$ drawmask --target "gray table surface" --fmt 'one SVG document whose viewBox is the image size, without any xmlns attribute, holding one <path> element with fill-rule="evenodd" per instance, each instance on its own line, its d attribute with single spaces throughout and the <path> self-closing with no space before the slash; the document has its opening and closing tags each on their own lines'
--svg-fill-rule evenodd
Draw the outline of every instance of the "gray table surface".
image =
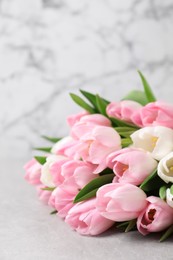
<svg viewBox="0 0 173 260">
<path fill-rule="evenodd" d="M 26 183 L 23 178 L 24 173 L 22 167 L 25 160 L 19 160 L 10 159 L 6 160 L 0 160 L 1 169 L 0 174 L 0 199 L 1 203 L 0 224 L 0 260 L 18 260 L 22 259 L 29 260 L 38 260 L 36 259 L 48 260 L 56 259 L 61 260 L 74 259 L 76 260 L 81 259 L 85 260 L 92 259 L 105 259 L 109 260 L 116 259 L 120 260 L 129 259 L 155 259 L 159 260 L 163 259 L 168 260 L 173 260 L 173 240 L 172 238 L 163 243 L 158 243 L 158 235 L 152 235 L 145 237 L 136 232 L 132 232 L 125 234 L 114 229 L 108 231 L 102 235 L 97 237 L 84 237 L 71 230 L 64 222 L 55 215 L 51 216 L 50 213 L 51 209 L 38 201 L 34 188 Z"/>
</svg>

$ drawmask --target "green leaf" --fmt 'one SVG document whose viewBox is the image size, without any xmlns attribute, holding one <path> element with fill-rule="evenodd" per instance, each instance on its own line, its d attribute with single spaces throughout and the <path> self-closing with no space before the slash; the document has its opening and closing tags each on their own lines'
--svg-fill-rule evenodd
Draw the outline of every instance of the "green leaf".
<svg viewBox="0 0 173 260">
<path fill-rule="evenodd" d="M 173 184 L 170 188 L 170 192 L 173 196 Z"/>
<path fill-rule="evenodd" d="M 89 92 L 82 90 L 79 91 L 83 94 L 83 95 L 86 99 L 87 98 L 90 103 L 96 108 L 97 108 L 96 99 L 96 95 L 93 94 Z M 111 102 L 101 97 L 101 98 L 107 105 Z"/>
<path fill-rule="evenodd" d="M 152 102 L 156 101 L 156 97 L 155 97 L 149 84 L 143 75 L 139 70 L 138 72 L 142 81 L 145 93 L 148 100 L 148 102 Z"/>
<path fill-rule="evenodd" d="M 164 231 L 164 233 L 161 237 L 159 241 L 159 242 L 163 242 L 165 240 L 173 234 L 173 225 L 169 227 L 166 231 L 165 233 Z"/>
<path fill-rule="evenodd" d="M 104 169 L 102 172 L 99 173 L 100 176 L 113 173 L 113 170 L 109 168 Z"/>
<path fill-rule="evenodd" d="M 55 191 L 53 190 L 57 187 L 44 187 L 46 188 L 41 188 L 42 190 L 49 191 Z"/>
<path fill-rule="evenodd" d="M 120 136 L 127 138 L 128 138 L 135 132 L 133 131 L 128 131 L 126 132 L 118 132 Z"/>
<path fill-rule="evenodd" d="M 157 174 L 157 169 L 155 169 L 142 183 L 140 186 L 140 188 L 145 190 L 145 187 L 147 187 L 148 182 L 154 178 Z"/>
<path fill-rule="evenodd" d="M 96 188 L 91 191 L 87 193 L 81 197 L 79 199 L 75 198 L 74 203 L 75 203 L 87 200 L 88 199 L 92 198 L 96 196 L 96 191 L 97 193 L 98 188 Z"/>
<path fill-rule="evenodd" d="M 95 109 L 92 107 L 87 103 L 80 97 L 75 94 L 71 93 L 70 94 L 70 95 L 74 102 L 78 105 L 83 108 L 87 111 L 92 114 L 96 113 Z"/>
<path fill-rule="evenodd" d="M 115 127 L 114 129 L 118 132 L 126 132 L 131 131 L 135 132 L 136 130 L 136 128 L 132 127 L 128 127 L 124 126 L 122 127 Z"/>
<path fill-rule="evenodd" d="M 113 179 L 115 176 L 115 174 L 111 173 L 113 174 L 108 174 L 98 177 L 87 184 L 77 195 L 74 200 L 74 204 L 75 203 L 91 198 L 95 196 L 98 189 L 99 188 L 104 185 L 108 183 L 111 183 Z"/>
<path fill-rule="evenodd" d="M 163 185 L 165 186 L 160 187 L 159 191 L 159 195 L 161 199 L 165 200 L 166 198 L 166 194 L 167 186 Z"/>
<path fill-rule="evenodd" d="M 61 140 L 63 138 L 50 137 L 43 135 L 42 138 L 47 140 L 53 143 L 55 143 Z"/>
<path fill-rule="evenodd" d="M 123 148 L 127 147 L 132 144 L 132 142 L 131 138 L 125 138 L 121 139 L 121 144 Z"/>
<path fill-rule="evenodd" d="M 46 160 L 46 157 L 40 156 L 36 156 L 34 157 L 41 165 L 45 164 Z"/>
<path fill-rule="evenodd" d="M 160 187 L 164 185 L 165 183 L 157 174 L 157 169 L 155 169 L 144 181 L 140 186 L 141 189 L 146 192 L 153 190 L 158 191 Z"/>
<path fill-rule="evenodd" d="M 35 148 L 34 149 L 34 150 L 41 151 L 49 153 L 51 152 L 52 147 L 37 147 Z"/>
<path fill-rule="evenodd" d="M 124 222 L 119 223 L 121 224 L 116 225 L 117 228 L 120 228 L 128 226 L 128 225 L 130 221 L 126 221 Z"/>
<path fill-rule="evenodd" d="M 56 210 L 52 210 L 54 211 L 50 212 L 50 215 L 53 215 L 59 212 Z"/>
<path fill-rule="evenodd" d="M 139 127 L 130 123 L 128 123 L 124 121 L 113 117 L 109 117 L 110 120 L 112 121 L 113 125 L 120 127 L 131 127 L 137 129 L 135 130 L 139 129 Z"/>
<path fill-rule="evenodd" d="M 120 135 L 123 137 L 125 137 L 129 138 L 131 134 L 132 134 L 138 129 L 136 129 L 133 127 L 127 127 L 123 126 L 125 127 L 116 127 L 114 128 L 119 134 Z"/>
<path fill-rule="evenodd" d="M 80 91 L 83 95 L 91 104 L 92 106 L 93 104 L 93 106 L 96 110 L 96 112 L 99 112 L 96 102 L 96 95 L 94 95 L 91 93 L 87 92 L 83 90 L 80 90 Z"/>
<path fill-rule="evenodd" d="M 142 105 L 145 106 L 147 103 L 148 105 L 148 100 L 146 96 L 145 92 L 138 90 L 134 90 L 132 91 L 125 96 L 122 100 L 131 100 L 137 102 Z"/>
<path fill-rule="evenodd" d="M 127 228 L 125 230 L 126 233 L 132 230 L 132 228 L 133 230 L 136 225 L 136 219 L 133 220 L 129 221 Z"/>
<path fill-rule="evenodd" d="M 99 111 L 102 115 L 107 116 L 106 111 L 107 104 L 102 98 L 101 99 L 99 95 L 96 95 L 96 103 Z"/>
</svg>

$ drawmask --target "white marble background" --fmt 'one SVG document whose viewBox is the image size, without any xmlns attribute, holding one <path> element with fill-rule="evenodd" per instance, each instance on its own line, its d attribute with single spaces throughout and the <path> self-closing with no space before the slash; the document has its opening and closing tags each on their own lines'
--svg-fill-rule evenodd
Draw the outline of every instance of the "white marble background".
<svg viewBox="0 0 173 260">
<path fill-rule="evenodd" d="M 173 102 L 173 0 L 167 0 L 79 0 L 0 0 L 0 158 L 11 156 L 18 158 L 31 157 L 31 150 L 34 145 L 42 145 L 43 141 L 39 138 L 40 134 L 63 136 L 67 133 L 68 129 L 65 122 L 65 115 L 79 111 L 78 107 L 73 104 L 68 95 L 69 90 L 75 92 L 80 88 L 99 93 L 113 100 L 117 100 L 133 88 L 140 88 L 140 80 L 135 70 L 141 69 L 153 87 L 158 98 Z"/>
</svg>

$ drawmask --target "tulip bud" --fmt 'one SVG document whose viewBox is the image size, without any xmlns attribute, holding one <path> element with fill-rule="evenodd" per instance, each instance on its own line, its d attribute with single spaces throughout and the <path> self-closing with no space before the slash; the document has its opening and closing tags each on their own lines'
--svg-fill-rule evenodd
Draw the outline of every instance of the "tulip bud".
<svg viewBox="0 0 173 260">
<path fill-rule="evenodd" d="M 25 180 L 27 180 L 30 184 L 34 185 L 38 185 L 41 184 L 40 179 L 41 173 L 41 169 L 42 165 L 39 163 L 33 158 L 33 159 L 29 161 L 29 162 L 25 164 L 24 168 L 26 172 L 25 176 Z"/>
<path fill-rule="evenodd" d="M 139 216 L 137 220 L 137 226 L 138 230 L 141 234 L 146 235 L 151 232 L 158 232 L 163 230 L 167 228 L 171 225 L 173 224 L 173 209 L 163 200 L 159 198 L 154 196 L 151 196 L 146 199 L 146 200 L 148 203 L 147 207 L 144 210 Z"/>
<path fill-rule="evenodd" d="M 167 183 L 169 182 L 173 183 L 173 152 L 170 153 L 161 160 L 158 165 L 158 173 L 159 177 Z"/>
<path fill-rule="evenodd" d="M 133 142 L 132 146 L 137 148 L 141 148 L 151 153 L 153 158 L 157 160 L 160 160 L 165 156 L 172 151 L 173 151 L 173 130 L 169 128 L 161 126 L 157 126 L 153 127 L 145 127 L 139 130 L 138 130 L 131 135 L 131 138 Z"/>
<path fill-rule="evenodd" d="M 157 167 L 157 161 L 153 159 L 150 153 L 138 148 L 133 148 L 129 147 L 131 148 L 125 148 L 118 151 L 116 151 L 110 154 L 107 159 L 107 166 L 112 169 L 116 176 L 115 177 L 113 182 L 126 183 L 130 183 L 136 185 L 140 185 Z"/>
<path fill-rule="evenodd" d="M 96 195 L 96 206 L 101 215 L 111 220 L 116 221 L 128 221 L 137 218 L 142 210 L 144 210 L 147 205 L 146 198 L 146 194 L 139 188 L 134 185 L 126 183 L 127 184 L 115 183 L 110 183 L 112 184 L 107 184 L 99 188 Z"/>
<path fill-rule="evenodd" d="M 50 168 L 52 164 L 59 160 L 63 160 L 67 158 L 63 156 L 60 156 L 52 155 L 47 157 L 46 162 L 43 166 L 41 170 L 41 177 L 40 179 L 42 183 L 46 186 L 51 187 L 55 187 L 55 185 L 53 181 L 53 176 L 51 175 Z"/>
<path fill-rule="evenodd" d="M 96 206 L 96 198 L 75 204 L 70 210 L 67 215 L 65 219 L 65 222 L 69 224 L 72 228 L 82 235 L 93 235 L 91 236 L 97 235 L 104 232 L 114 224 L 114 221 L 108 219 L 103 217 L 97 209 Z"/>
<path fill-rule="evenodd" d="M 51 153 L 56 154 L 62 154 L 62 149 L 63 151 L 65 147 L 66 149 L 69 145 L 73 143 L 73 138 L 69 136 L 67 136 L 61 139 L 61 140 L 54 144 L 51 150 Z"/>
<path fill-rule="evenodd" d="M 124 100 L 120 102 L 113 102 L 108 105 L 106 109 L 107 114 L 111 117 L 114 117 L 128 122 L 132 122 L 132 118 L 134 113 L 137 111 L 138 111 L 143 107 L 140 104 L 134 101 L 128 100 Z"/>
</svg>

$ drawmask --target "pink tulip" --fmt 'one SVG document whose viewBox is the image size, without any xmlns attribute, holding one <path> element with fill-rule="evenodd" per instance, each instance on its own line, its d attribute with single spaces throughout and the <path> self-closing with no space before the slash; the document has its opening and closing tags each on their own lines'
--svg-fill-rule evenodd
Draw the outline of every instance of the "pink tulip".
<svg viewBox="0 0 173 260">
<path fill-rule="evenodd" d="M 88 144 L 81 142 L 78 140 L 73 139 L 71 136 L 67 136 L 58 142 L 54 145 L 51 152 L 54 154 L 58 155 L 62 155 L 67 157 L 71 159 L 80 160 L 82 156 L 84 150 L 84 154 L 88 146 Z"/>
<path fill-rule="evenodd" d="M 86 158 L 84 155 L 84 159 L 94 164 L 95 164 L 99 165 L 95 171 L 97 174 L 106 168 L 106 159 L 109 154 L 114 151 L 121 149 L 121 139 L 118 133 L 111 127 L 109 127 L 97 126 L 92 132 L 92 138 L 91 136 L 89 140 L 84 140 L 89 143 L 88 144 L 88 149 L 86 154 Z"/>
<path fill-rule="evenodd" d="M 156 101 L 148 104 L 140 109 L 133 115 L 132 119 L 133 123 L 141 127 L 146 126 L 164 126 L 169 128 L 173 128 L 173 105 L 168 104 L 160 101 Z"/>
<path fill-rule="evenodd" d="M 52 180 L 54 184 L 54 186 L 58 186 L 62 184 L 64 181 L 64 176 L 62 174 L 62 168 L 65 163 L 69 161 L 69 159 L 61 159 L 63 160 L 58 160 L 54 162 L 52 162 L 52 163 L 49 167 L 49 171 L 52 178 Z"/>
<path fill-rule="evenodd" d="M 95 172 L 98 173 L 104 169 L 106 168 L 106 159 L 109 154 L 114 151 L 121 149 L 121 139 L 119 135 L 112 127 L 100 126 L 92 126 L 92 127 L 91 131 L 90 131 L 83 136 L 81 135 L 80 139 L 76 140 L 68 138 L 69 141 L 61 145 L 61 148 L 56 150 L 56 153 L 59 154 L 67 156 L 75 160 L 79 160 L 81 159 L 87 162 L 89 162 L 98 166 Z"/>
<path fill-rule="evenodd" d="M 63 177 L 63 181 L 52 193 L 49 202 L 50 205 L 57 209 L 59 217 L 65 218 L 68 212 L 73 205 L 73 201 L 76 196 L 81 189 L 92 180 L 97 177 L 97 175 L 93 173 L 95 166 L 91 164 L 81 161 L 71 161 L 64 163 L 61 167 L 61 176 Z"/>
<path fill-rule="evenodd" d="M 29 161 L 29 162 L 25 164 L 24 168 L 26 172 L 25 177 L 25 178 L 29 183 L 33 185 L 37 185 L 41 184 L 40 178 L 41 174 L 41 164 L 39 164 L 33 157 L 33 159 Z"/>
<path fill-rule="evenodd" d="M 47 187 L 51 187 L 53 188 L 58 185 L 62 183 L 63 179 L 62 175 L 61 174 L 61 167 L 65 162 L 69 160 L 68 158 L 61 155 L 49 155 L 48 157 L 47 155 L 46 161 L 42 167 L 41 173 L 41 177 L 40 179 L 42 183 L 43 184 Z"/>
<path fill-rule="evenodd" d="M 111 121 L 104 116 L 99 114 L 93 114 L 91 115 L 86 112 L 81 113 L 74 116 L 70 116 L 68 119 L 70 126 L 72 126 L 71 132 L 71 136 L 68 136 L 56 143 L 52 149 L 52 153 L 59 155 L 64 155 L 74 159 L 78 160 L 81 158 L 88 156 L 88 146 L 91 144 L 88 142 L 84 142 L 83 138 L 84 139 L 93 138 L 91 133 L 97 125 L 98 126 L 111 126 Z"/>
<path fill-rule="evenodd" d="M 75 144 L 76 141 L 70 136 L 67 136 L 63 138 L 53 145 L 52 150 L 51 148 L 51 153 L 58 155 L 65 155 L 65 151 L 74 144 Z"/>
<path fill-rule="evenodd" d="M 118 221 L 128 221 L 137 218 L 141 212 L 146 206 L 147 205 L 146 198 L 146 194 L 139 188 L 138 187 L 131 184 L 111 183 L 113 184 L 109 184 L 105 185 L 98 189 L 96 197 L 97 197 L 96 204 L 96 206 L 101 215 L 111 220 Z"/>
<path fill-rule="evenodd" d="M 83 139 L 89 138 L 90 134 L 95 127 L 96 126 L 111 126 L 111 123 L 109 119 L 108 119 L 104 116 L 100 114 L 91 114 L 93 115 L 88 115 L 84 116 L 75 124 L 73 126 L 71 130 L 71 135 L 73 138 L 78 140 L 82 138 Z"/>
<path fill-rule="evenodd" d="M 78 122 L 79 122 L 82 117 L 89 114 L 87 111 L 82 111 L 82 112 L 72 115 L 68 116 L 67 118 L 67 122 L 69 125 L 71 127 L 77 123 Z"/>
<path fill-rule="evenodd" d="M 44 190 L 42 189 L 46 187 L 44 185 L 40 185 L 36 187 L 38 196 L 41 201 L 45 204 L 48 204 L 52 191 Z"/>
<path fill-rule="evenodd" d="M 109 154 L 114 151 L 121 149 L 121 139 L 118 133 L 111 127 L 99 126 L 95 126 L 92 130 L 92 131 L 88 133 L 88 136 L 86 135 L 79 140 L 79 147 L 78 154 L 80 150 L 80 157 L 85 161 L 91 162 L 92 163 L 98 166 L 95 172 L 98 173 L 105 169 L 106 167 L 106 159 Z"/>
<path fill-rule="evenodd" d="M 146 235 L 151 232 L 158 232 L 163 230 L 167 228 L 171 225 L 173 224 L 173 208 L 170 207 L 166 202 L 159 198 L 157 197 L 151 196 L 146 199 L 148 203 L 146 207 L 141 213 L 138 217 L 137 222 L 137 227 L 140 233 L 144 235 Z"/>
<path fill-rule="evenodd" d="M 95 198 L 79 203 L 78 203 L 72 207 L 70 211 L 69 211 L 65 221 L 67 223 L 75 230 L 79 233 L 83 235 L 97 235 L 102 233 L 111 227 L 114 223 L 114 222 L 101 216 L 101 215 L 96 208 L 95 203 L 96 203 L 96 199 Z"/>
<path fill-rule="evenodd" d="M 71 177 L 75 179 L 76 183 L 80 186 L 84 186 L 94 178 L 97 177 L 93 173 L 96 167 L 93 165 L 89 163 L 83 162 L 85 161 L 65 160 L 61 160 L 63 161 L 58 161 L 52 164 L 50 168 L 51 175 L 53 176 L 53 182 L 58 186 L 63 183 Z"/>
<path fill-rule="evenodd" d="M 57 210 L 59 217 L 64 218 L 67 216 L 69 210 L 74 206 L 73 201 L 77 193 L 76 188 L 73 193 L 72 188 L 73 187 L 69 187 L 72 189 L 68 190 L 68 187 L 64 187 L 64 185 L 62 184 L 56 188 L 52 193 L 49 199 L 49 200 L 48 204 Z"/>
<path fill-rule="evenodd" d="M 77 160 L 81 159 L 87 162 L 89 162 L 98 166 L 96 173 L 102 171 L 106 166 L 106 157 L 113 151 L 115 151 L 121 148 L 121 139 L 119 135 L 111 126 L 111 122 L 105 116 L 98 114 L 94 114 L 92 115 L 86 115 L 80 118 L 80 120 L 71 127 L 71 133 L 72 137 L 67 137 L 62 140 L 58 143 L 57 143 L 53 149 L 54 153 L 67 156 L 70 158 Z"/>
<path fill-rule="evenodd" d="M 125 101 L 117 102 L 118 103 L 113 102 L 108 105 L 106 110 L 107 114 L 111 117 L 117 118 L 128 122 L 132 122 L 132 117 L 135 112 L 139 110 L 142 106 L 138 103 L 134 101 L 127 100 L 123 100 Z"/>
<path fill-rule="evenodd" d="M 144 180 L 146 178 L 152 173 L 157 166 L 157 161 L 153 159 L 150 153 L 139 149 L 131 148 L 124 148 L 124 149 L 114 152 L 109 155 L 107 159 L 107 166 L 112 169 L 116 176 L 113 182 L 126 183 L 130 183 L 136 185 L 140 185 Z"/>
</svg>

